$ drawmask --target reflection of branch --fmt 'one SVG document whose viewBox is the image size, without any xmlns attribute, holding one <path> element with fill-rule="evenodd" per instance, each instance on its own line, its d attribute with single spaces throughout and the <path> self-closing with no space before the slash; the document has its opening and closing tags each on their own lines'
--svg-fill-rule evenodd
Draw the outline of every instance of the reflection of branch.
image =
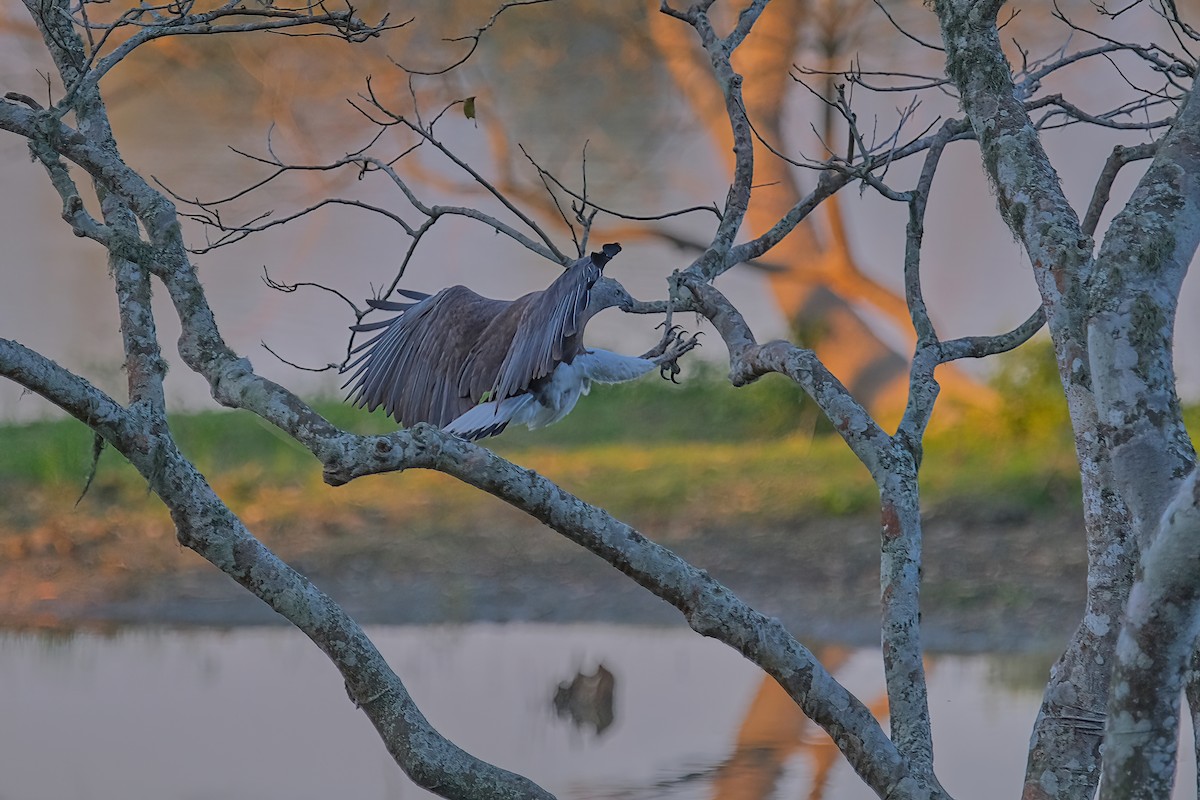
<svg viewBox="0 0 1200 800">
<path fill-rule="evenodd" d="M 690 626 L 699 633 L 726 643 L 778 680 L 809 717 L 831 733 L 856 771 L 874 787 L 896 786 L 907 769 L 869 710 L 824 669 L 810 651 L 792 637 L 778 620 L 761 615 L 710 576 L 605 512 L 580 500 L 534 472 L 520 468 L 488 450 L 442 432 L 424 423 L 391 436 L 364 436 L 341 440 L 350 447 L 326 463 L 326 481 L 336 486 L 367 474 L 417 467 L 437 469 L 485 491 L 530 514 L 579 545 L 601 557 L 630 578 L 681 611 Z"/>
</svg>

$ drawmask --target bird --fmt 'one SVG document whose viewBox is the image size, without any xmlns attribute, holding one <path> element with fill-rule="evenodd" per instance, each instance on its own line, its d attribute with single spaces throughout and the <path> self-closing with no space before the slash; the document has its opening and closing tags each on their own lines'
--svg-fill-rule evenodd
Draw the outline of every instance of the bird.
<svg viewBox="0 0 1200 800">
<path fill-rule="evenodd" d="M 459 284 L 430 295 L 400 288 L 396 292 L 412 302 L 369 299 L 366 303 L 373 309 L 400 313 L 388 319 L 350 326 L 354 333 L 380 332 L 354 348 L 342 373 L 352 373 L 341 388 L 349 388 L 347 402 L 370 411 L 379 408 L 405 428 L 424 421 L 471 442 L 499 434 L 511 424 L 524 424 L 532 431 L 563 419 L 594 383 L 618 383 L 638 378 L 656 367 L 672 381 L 678 372 L 677 358 L 699 344 L 696 336 L 688 336 L 669 324 L 657 346 L 642 356 L 635 357 L 583 346 L 585 324 L 598 312 L 611 306 L 631 307 L 632 299 L 618 282 L 602 278 L 605 265 L 622 250 L 613 242 L 571 263 L 548 287 L 513 300 L 488 299 Z"/>
</svg>

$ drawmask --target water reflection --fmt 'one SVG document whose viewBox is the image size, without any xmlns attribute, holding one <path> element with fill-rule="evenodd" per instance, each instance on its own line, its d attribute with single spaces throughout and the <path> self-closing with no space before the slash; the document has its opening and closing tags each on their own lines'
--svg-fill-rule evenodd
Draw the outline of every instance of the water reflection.
<svg viewBox="0 0 1200 800">
<path fill-rule="evenodd" d="M 764 676 L 739 728 L 732 754 L 722 763 L 713 776 L 713 797 L 722 800 L 757 800 L 774 796 L 792 758 L 802 758 L 810 776 L 806 796 L 812 800 L 826 797 L 827 786 L 841 757 L 832 741 L 804 715 L 775 681 Z M 819 659 L 835 676 L 843 670 L 857 652 L 849 648 L 835 645 L 822 648 L 816 653 Z M 878 691 L 863 697 L 872 713 L 880 720 L 886 719 L 888 707 L 885 693 Z"/>
<path fill-rule="evenodd" d="M 558 717 L 568 719 L 578 728 L 591 727 L 597 735 L 603 734 L 614 722 L 614 695 L 616 683 L 615 676 L 601 663 L 593 674 L 585 675 L 581 670 L 568 682 L 560 683 L 554 693 L 553 705 Z"/>
<path fill-rule="evenodd" d="M 779 689 L 730 649 L 684 630 L 609 626 L 474 626 L 376 629 L 373 636 L 430 718 L 449 736 L 481 757 L 531 776 L 562 798 L 818 798 L 844 800 L 870 797 L 821 732 L 803 719 Z M 0 798 L 184 798 L 331 797 L 387 798 L 424 796 L 395 769 L 367 720 L 347 703 L 340 679 L 325 659 L 297 633 L 284 628 L 252 628 L 229 631 L 132 630 L 112 636 L 0 636 Z M 1006 657 L 939 657 L 931 664 L 930 689 L 939 771 L 950 792 L 985 800 L 1018 795 L 1028 733 L 1040 698 L 1036 684 L 996 679 L 1021 673 Z M 843 682 L 885 716 L 877 654 L 830 646 L 820 655 Z M 559 686 L 569 695 L 590 699 L 592 710 L 561 718 L 552 700 Z"/>
</svg>

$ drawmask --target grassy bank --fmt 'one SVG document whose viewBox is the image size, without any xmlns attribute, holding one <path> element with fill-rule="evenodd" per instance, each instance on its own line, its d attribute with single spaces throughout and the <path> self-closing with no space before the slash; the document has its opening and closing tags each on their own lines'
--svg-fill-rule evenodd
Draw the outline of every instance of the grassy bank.
<svg viewBox="0 0 1200 800">
<path fill-rule="evenodd" d="M 738 390 L 710 374 L 676 386 L 654 381 L 596 389 L 564 422 L 540 432 L 513 431 L 486 444 L 641 529 L 774 610 L 800 609 L 800 618 L 821 619 L 828 599 L 869 618 L 877 585 L 877 494 L 864 469 L 786 380 L 772 377 Z M 342 597 L 388 599 L 386 609 L 362 600 L 369 619 L 396 622 L 470 618 L 508 608 L 502 600 L 519 583 L 522 618 L 558 618 L 567 606 L 531 575 L 573 596 L 583 617 L 621 591 L 589 555 L 499 501 L 441 474 L 423 471 L 368 477 L 336 489 L 322 484 L 319 465 L 306 451 L 249 413 L 223 412 L 173 415 L 171 423 L 180 444 L 230 506 L 270 548 Z M 115 605 L 139 610 L 183 607 L 182 620 L 213 598 L 241 597 L 221 576 L 176 543 L 169 518 L 134 470 L 112 451 L 104 451 L 92 490 L 75 506 L 90 464 L 92 437 L 81 424 L 68 420 L 0 428 L 0 625 L 87 618 Z M 961 417 L 953 427 L 936 430 L 927 438 L 922 480 L 929 549 L 927 594 L 974 631 L 981 617 L 1005 621 L 1049 607 L 1075 608 L 1062 575 L 1082 576 L 1078 478 L 1060 399 L 1030 391 L 1027 379 L 1011 404 L 994 413 Z M 319 402 L 318 409 L 338 425 L 361 432 L 392 430 L 388 420 L 333 402 Z M 1041 563 L 1050 577 L 1032 587 L 1009 578 Z M 404 603 L 393 602 L 399 586 L 428 593 Z"/>
<path fill-rule="evenodd" d="M 865 471 L 789 381 L 773 376 L 738 390 L 711 373 L 692 377 L 681 386 L 652 381 L 595 389 L 565 421 L 542 431 L 513 430 L 487 444 L 505 456 L 555 479 L 568 489 L 629 519 L 654 520 L 680 517 L 714 524 L 772 522 L 799 517 L 851 513 L 873 508 L 876 495 Z M 1052 397 L 1044 409 L 1026 393 L 1022 403 L 1005 412 L 960 420 L 953 428 L 929 435 L 922 476 L 927 507 L 960 502 L 1025 512 L 1060 503 L 1076 503 L 1078 493 L 1068 430 Z M 171 424 L 182 448 L 236 507 L 283 490 L 304 489 L 313 498 L 360 494 L 357 489 L 325 490 L 317 463 L 304 449 L 248 412 L 213 412 L 173 415 Z M 82 488 L 91 458 L 92 435 L 74 420 L 0 427 L 0 490 L 9 500 L 5 515 L 20 514 L 20 495 L 49 495 L 69 507 Z M 116 454 L 106 450 L 84 509 L 116 503 L 137 507 L 149 502 L 141 478 Z M 422 507 L 452 511 L 463 503 L 492 502 L 444 477 L 415 474 L 370 480 L 369 499 L 382 481 L 391 480 L 407 494 L 422 495 Z M 335 401 L 323 401 L 316 407 L 336 424 L 360 432 L 382 432 L 394 428 L 381 414 L 370 415 Z"/>
</svg>

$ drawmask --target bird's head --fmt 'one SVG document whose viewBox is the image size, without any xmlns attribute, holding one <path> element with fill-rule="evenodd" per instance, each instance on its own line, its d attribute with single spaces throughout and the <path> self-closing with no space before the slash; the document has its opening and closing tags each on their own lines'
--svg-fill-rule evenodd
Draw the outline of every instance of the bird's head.
<svg viewBox="0 0 1200 800">
<path fill-rule="evenodd" d="M 606 277 L 601 277 L 590 289 L 587 313 L 589 318 L 600 311 L 614 306 L 626 310 L 632 307 L 633 299 L 623 286 L 613 279 Z M 609 243 L 603 245 L 600 251 L 591 252 L 590 256 L 592 263 L 601 270 L 622 250 L 621 245 L 617 243 Z"/>
<path fill-rule="evenodd" d="M 589 317 L 603 310 L 615 306 L 627 311 L 632 307 L 634 300 L 621 284 L 612 278 L 603 277 L 595 283 L 590 292 L 587 309 Z"/>
</svg>

